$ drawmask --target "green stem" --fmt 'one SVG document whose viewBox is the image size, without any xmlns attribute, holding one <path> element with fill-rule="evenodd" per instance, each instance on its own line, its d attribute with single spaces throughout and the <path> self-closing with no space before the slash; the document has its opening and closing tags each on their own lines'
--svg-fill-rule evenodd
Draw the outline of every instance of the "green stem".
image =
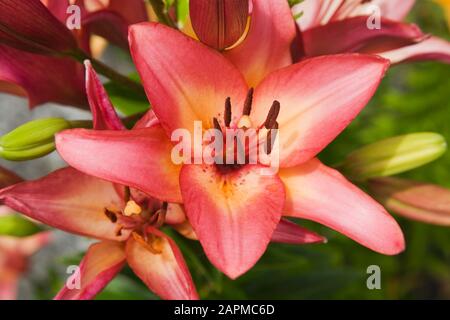
<svg viewBox="0 0 450 320">
<path fill-rule="evenodd" d="M 176 26 L 169 16 L 165 7 L 163 0 L 148 0 L 158 18 L 159 22 L 160 22 L 170 27 L 175 28 L 176 28 Z"/>
<path fill-rule="evenodd" d="M 93 126 L 93 122 L 90 120 L 73 120 L 69 122 L 72 128 L 80 128 L 91 129 Z"/>
<path fill-rule="evenodd" d="M 97 72 L 108 78 L 112 81 L 124 87 L 128 88 L 132 90 L 136 93 L 141 95 L 145 95 L 145 92 L 143 88 L 140 84 L 121 74 L 117 72 L 105 64 L 99 61 L 83 52 L 84 51 L 78 50 L 80 51 L 75 52 L 69 55 L 81 63 L 85 60 L 90 60 L 93 67 Z"/>
</svg>

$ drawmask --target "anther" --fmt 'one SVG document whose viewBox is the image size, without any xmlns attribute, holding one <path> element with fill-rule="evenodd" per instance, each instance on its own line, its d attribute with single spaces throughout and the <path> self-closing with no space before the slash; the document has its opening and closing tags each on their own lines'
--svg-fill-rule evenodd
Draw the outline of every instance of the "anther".
<svg viewBox="0 0 450 320">
<path fill-rule="evenodd" d="M 266 150 L 266 154 L 271 154 L 274 142 L 276 138 L 278 128 L 279 128 L 278 122 L 275 121 L 272 128 L 267 132 L 266 141 L 266 146 L 265 144 Z"/>
<path fill-rule="evenodd" d="M 130 187 L 126 186 L 124 189 L 124 198 L 125 202 L 128 202 L 130 200 L 131 196 L 131 192 Z"/>
<path fill-rule="evenodd" d="M 216 120 L 218 119 L 214 117 L 213 120 L 214 127 L 215 129 L 220 131 L 221 133 L 222 131 L 222 129 L 220 124 L 218 120 Z"/>
<path fill-rule="evenodd" d="M 270 109 L 266 119 L 265 124 L 264 124 L 266 129 L 272 129 L 274 126 L 278 117 L 280 109 L 280 103 L 276 100 L 275 100 L 272 105 Z"/>
<path fill-rule="evenodd" d="M 248 91 L 246 99 L 244 105 L 243 113 L 244 117 L 245 115 L 249 116 L 250 115 L 253 101 L 253 95 L 254 89 L 252 88 L 251 87 L 249 91 Z"/>
<path fill-rule="evenodd" d="M 118 226 L 118 228 L 116 230 L 116 236 L 118 237 L 122 236 L 122 234 L 123 226 Z"/>
<path fill-rule="evenodd" d="M 104 213 L 109 220 L 113 223 L 116 223 L 117 221 L 117 217 L 116 213 L 115 213 L 111 211 L 106 208 L 104 209 Z"/>
<path fill-rule="evenodd" d="M 225 126 L 228 127 L 230 126 L 232 118 L 231 103 L 231 101 L 230 97 L 227 97 L 225 101 L 225 105 L 224 120 Z"/>
<path fill-rule="evenodd" d="M 125 216 L 129 216 L 136 215 L 140 214 L 142 211 L 142 209 L 135 201 L 131 200 L 129 201 L 128 201 L 123 212 Z"/>
</svg>

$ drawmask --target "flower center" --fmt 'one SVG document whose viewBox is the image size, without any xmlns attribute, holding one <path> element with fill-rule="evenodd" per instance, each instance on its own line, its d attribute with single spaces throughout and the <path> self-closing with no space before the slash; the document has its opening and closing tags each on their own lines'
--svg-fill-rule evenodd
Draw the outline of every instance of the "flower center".
<svg viewBox="0 0 450 320">
<path fill-rule="evenodd" d="M 257 163 L 259 148 L 263 146 L 265 154 L 270 155 L 275 141 L 277 131 L 279 126 L 277 120 L 280 110 L 280 103 L 276 100 L 274 100 L 265 120 L 262 124 L 255 126 L 254 125 L 250 116 L 252 110 L 254 89 L 252 87 L 248 92 L 245 100 L 242 115 L 237 122 L 236 126 L 231 127 L 232 115 L 232 106 L 230 97 L 226 97 L 223 122 L 225 127 L 223 129 L 218 119 L 214 117 L 213 122 L 214 128 L 222 133 L 222 141 L 223 139 L 222 150 L 215 157 L 222 160 L 217 165 L 220 170 L 227 171 L 240 168 L 243 165 L 252 163 L 253 164 Z"/>
<path fill-rule="evenodd" d="M 123 210 L 111 210 L 107 208 L 104 208 L 104 213 L 111 222 L 116 225 L 115 234 L 118 237 L 122 236 L 122 231 L 131 229 L 133 237 L 139 237 L 145 241 L 155 240 L 154 237 L 149 237 L 146 231 L 147 227 L 151 226 L 158 229 L 164 225 L 167 211 L 168 203 L 164 201 L 160 208 L 156 209 L 148 207 L 143 207 L 131 198 L 130 189 L 126 186 L 124 199 L 126 203 Z"/>
</svg>

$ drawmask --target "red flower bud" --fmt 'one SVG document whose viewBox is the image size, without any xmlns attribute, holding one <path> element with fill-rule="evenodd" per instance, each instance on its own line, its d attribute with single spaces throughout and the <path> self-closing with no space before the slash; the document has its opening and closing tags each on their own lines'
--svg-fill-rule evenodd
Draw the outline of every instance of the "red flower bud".
<svg viewBox="0 0 450 320">
<path fill-rule="evenodd" d="M 202 42 L 214 48 L 221 50 L 231 46 L 237 42 L 245 30 L 249 13 L 249 0 L 190 0 L 190 15 L 195 33 Z"/>
</svg>

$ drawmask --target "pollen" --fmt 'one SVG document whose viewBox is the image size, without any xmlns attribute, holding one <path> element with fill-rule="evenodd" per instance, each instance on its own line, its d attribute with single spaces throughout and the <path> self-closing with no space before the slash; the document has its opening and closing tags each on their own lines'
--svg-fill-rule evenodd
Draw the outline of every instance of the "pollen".
<svg viewBox="0 0 450 320">
<path fill-rule="evenodd" d="M 142 211 L 142 209 L 135 201 L 131 200 L 129 201 L 128 201 L 123 212 L 125 216 L 139 215 Z"/>
</svg>

